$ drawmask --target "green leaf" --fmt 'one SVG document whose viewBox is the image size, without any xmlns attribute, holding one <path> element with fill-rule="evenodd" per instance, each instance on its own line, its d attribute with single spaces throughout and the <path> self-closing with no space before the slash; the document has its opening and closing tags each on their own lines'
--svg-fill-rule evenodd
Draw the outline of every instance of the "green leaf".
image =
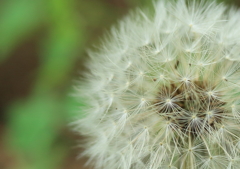
<svg viewBox="0 0 240 169">
<path fill-rule="evenodd" d="M 28 37 L 29 33 L 33 31 L 40 23 L 42 21 L 42 17 L 43 15 L 41 11 L 42 10 L 40 0 L 29 1 L 25 0 L 8 0 L 7 2 L 3 4 L 0 8 L 0 42 L 0 61 L 1 61 L 7 57 L 7 56 L 14 47 L 22 40 L 27 37 Z"/>
</svg>

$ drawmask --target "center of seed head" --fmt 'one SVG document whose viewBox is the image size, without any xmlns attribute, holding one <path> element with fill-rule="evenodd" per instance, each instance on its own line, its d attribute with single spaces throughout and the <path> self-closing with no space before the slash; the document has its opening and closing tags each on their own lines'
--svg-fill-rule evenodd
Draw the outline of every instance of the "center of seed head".
<svg viewBox="0 0 240 169">
<path fill-rule="evenodd" d="M 210 91 L 206 93 L 208 93 L 208 95 L 212 96 L 214 94 L 212 93 L 214 92 Z"/>
<path fill-rule="evenodd" d="M 185 82 L 188 82 L 189 81 L 188 78 L 183 78 L 184 83 Z"/>
<path fill-rule="evenodd" d="M 208 115 L 212 115 L 212 112 L 210 111 L 207 112 Z"/>
<path fill-rule="evenodd" d="M 171 103 L 171 99 L 166 99 L 166 103 Z"/>
<path fill-rule="evenodd" d="M 172 83 L 161 88 L 156 100 L 155 106 L 156 106 L 158 114 L 166 119 L 166 124 L 173 124 L 173 126 L 176 126 L 184 133 L 188 132 L 195 136 L 199 135 L 201 133 L 216 130 L 218 125 L 218 127 L 223 125 L 221 123 L 222 120 L 221 115 L 225 111 L 223 107 L 226 103 L 219 100 L 215 97 L 213 97 L 213 92 L 211 91 L 205 92 L 207 91 L 206 82 L 193 81 L 194 88 L 189 89 L 183 86 L 179 86 L 179 84 Z M 167 92 L 169 94 L 167 98 L 165 96 Z M 188 80 L 186 77 L 182 80 Z M 172 99 L 176 97 L 178 99 Z"/>
</svg>

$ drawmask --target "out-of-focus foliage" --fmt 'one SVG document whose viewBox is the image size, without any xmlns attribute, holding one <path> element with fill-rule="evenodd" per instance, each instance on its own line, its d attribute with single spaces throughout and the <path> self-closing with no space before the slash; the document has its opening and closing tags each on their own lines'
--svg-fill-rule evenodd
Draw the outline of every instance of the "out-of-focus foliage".
<svg viewBox="0 0 240 169">
<path fill-rule="evenodd" d="M 39 0 L 32 1 L 22 0 L 11 0 L 7 1 L 3 1 L 0 5 L 0 55 L 0 59 L 2 59 L 6 57 L 15 45 L 21 41 L 24 37 L 29 36 L 29 32 L 33 31 L 40 23 L 40 22 L 43 18 L 44 13 L 41 10 L 42 2 Z"/>
<path fill-rule="evenodd" d="M 30 96 L 14 103 L 9 109 L 8 114 L 8 132 L 6 140 L 7 145 L 18 157 L 21 162 L 17 164 L 17 168 L 51 169 L 60 167 L 61 162 L 66 155 L 66 147 L 61 142 L 57 144 L 60 130 L 67 124 L 66 115 L 68 115 L 68 109 L 70 101 L 65 96 L 68 89 L 61 86 L 69 79 L 70 73 L 74 66 L 79 54 L 81 54 L 84 41 L 84 30 L 81 21 L 77 16 L 75 5 L 76 1 L 72 0 L 37 0 L 33 1 L 25 0 L 9 0 L 1 3 L 0 22 L 0 50 L 1 61 L 4 62 L 18 44 L 22 43 L 26 39 L 30 37 L 39 30 L 44 30 L 44 36 L 39 38 L 39 67 L 35 82 Z M 62 88 L 62 92 L 57 88 Z"/>
<path fill-rule="evenodd" d="M 64 142 L 60 132 L 66 125 L 73 112 L 80 113 L 81 109 L 77 110 L 75 105 L 83 106 L 80 101 L 76 105 L 76 101 L 66 93 L 71 93 L 69 89 L 70 81 L 72 77 L 71 73 L 76 63 L 80 57 L 84 56 L 84 50 L 86 44 L 93 43 L 101 33 L 103 28 L 108 29 L 112 23 L 114 23 L 119 16 L 126 12 L 128 7 L 134 6 L 145 1 L 138 1 L 134 0 L 128 1 L 122 1 L 123 8 L 118 8 L 118 1 L 96 0 L 91 1 L 79 0 L 8 0 L 0 2 L 0 66 L 4 63 L 17 47 L 25 41 L 33 36 L 37 37 L 38 50 L 35 57 L 38 57 L 39 65 L 33 86 L 29 96 L 16 101 L 8 108 L 7 117 L 7 132 L 5 141 L 9 150 L 15 154 L 18 160 L 15 168 L 47 169 L 60 168 L 70 148 Z M 35 35 L 40 32 L 42 35 Z"/>
<path fill-rule="evenodd" d="M 17 167 L 25 169 L 27 168 L 32 169 L 47 169 L 58 168 L 59 163 L 65 155 L 64 154 L 65 150 L 63 146 L 59 145 L 53 147 L 54 143 L 56 139 L 58 128 L 60 121 L 56 120 L 59 111 L 58 108 L 61 108 L 60 104 L 51 97 L 31 97 L 26 101 L 18 102 L 16 105 L 12 106 L 10 112 L 11 112 L 9 124 L 9 128 L 11 132 L 9 134 L 8 143 L 14 150 L 19 155 L 19 159 L 25 164 Z"/>
<path fill-rule="evenodd" d="M 72 73 L 76 64 L 85 56 L 84 51 L 90 44 L 94 44 L 101 34 L 103 29 L 109 29 L 111 24 L 115 23 L 122 16 L 131 8 L 138 6 L 151 6 L 151 0 L 6 0 L 0 2 L 0 66 L 8 59 L 16 48 L 26 40 L 33 36 L 37 36 L 38 51 L 34 57 L 38 57 L 39 65 L 33 86 L 28 97 L 16 101 L 9 106 L 7 114 L 7 132 L 5 141 L 8 149 L 15 154 L 18 160 L 15 169 L 49 169 L 60 168 L 70 148 L 61 136 L 61 131 L 68 123 L 67 119 L 71 118 L 71 112 L 81 113 L 81 109 L 76 109 L 76 105 L 82 107 L 81 100 L 75 100 L 67 93 L 71 93 L 71 79 L 75 78 Z M 81 71 L 81 66 L 77 69 Z M 35 35 L 40 32 L 41 35 Z M 16 87 L 19 82 L 16 81 Z"/>
</svg>

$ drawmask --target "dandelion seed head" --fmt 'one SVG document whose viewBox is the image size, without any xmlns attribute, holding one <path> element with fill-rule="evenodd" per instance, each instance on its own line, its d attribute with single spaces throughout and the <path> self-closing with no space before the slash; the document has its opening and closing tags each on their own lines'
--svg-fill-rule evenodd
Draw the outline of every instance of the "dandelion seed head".
<svg viewBox="0 0 240 169">
<path fill-rule="evenodd" d="M 240 53 L 240 12 L 234 8 L 230 8 L 216 2 L 179 0 L 172 2 L 165 0 L 155 0 L 154 5 L 154 13 L 139 9 L 125 17 L 117 26 L 113 27 L 100 50 L 96 52 L 90 51 L 89 72 L 85 74 L 86 80 L 77 87 L 77 95 L 83 98 L 87 105 L 83 109 L 84 116 L 74 122 L 76 131 L 88 138 L 83 146 L 85 150 L 83 155 L 89 157 L 89 162 L 97 169 L 163 169 L 167 168 L 182 169 L 237 169 L 240 161 Z"/>
</svg>

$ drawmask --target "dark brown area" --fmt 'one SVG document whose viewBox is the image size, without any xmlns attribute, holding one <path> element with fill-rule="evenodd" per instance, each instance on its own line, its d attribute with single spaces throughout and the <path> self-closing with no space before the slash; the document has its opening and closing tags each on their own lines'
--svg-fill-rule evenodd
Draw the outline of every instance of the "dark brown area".
<svg viewBox="0 0 240 169">
<path fill-rule="evenodd" d="M 226 103 L 223 102 L 214 97 L 208 95 L 205 91 L 207 91 L 205 87 L 206 83 L 198 81 L 194 81 L 196 82 L 191 82 L 191 86 L 187 86 L 184 84 L 180 84 L 172 83 L 161 88 L 159 94 L 155 103 L 158 113 L 162 116 L 168 121 L 175 124 L 184 133 L 190 133 L 195 137 L 199 134 L 205 131 L 208 132 L 211 130 L 216 130 L 222 120 L 221 116 L 225 111 L 224 107 L 223 107 Z M 211 113 L 215 114 L 209 117 L 211 118 L 207 118 L 207 113 L 211 111 L 211 110 L 215 111 Z M 172 106 L 168 106 L 167 101 L 171 101 L 169 100 L 173 99 Z M 194 125 L 194 119 L 198 119 L 198 121 Z M 178 97 L 179 100 L 175 101 L 173 100 Z M 170 98 L 166 98 L 166 96 L 170 96 Z M 201 128 L 198 127 L 201 126 Z"/>
<path fill-rule="evenodd" d="M 4 111 L 5 113 L 7 107 L 13 102 L 17 100 L 25 97 L 30 94 L 32 86 L 34 82 L 36 76 L 36 72 L 38 65 L 38 55 L 37 50 L 38 52 L 37 40 L 39 37 L 34 36 L 36 37 L 31 37 L 28 39 L 14 50 L 9 57 L 0 64 L 0 95 L 1 93 L 0 100 L 0 122 L 4 122 L 5 120 Z"/>
</svg>

